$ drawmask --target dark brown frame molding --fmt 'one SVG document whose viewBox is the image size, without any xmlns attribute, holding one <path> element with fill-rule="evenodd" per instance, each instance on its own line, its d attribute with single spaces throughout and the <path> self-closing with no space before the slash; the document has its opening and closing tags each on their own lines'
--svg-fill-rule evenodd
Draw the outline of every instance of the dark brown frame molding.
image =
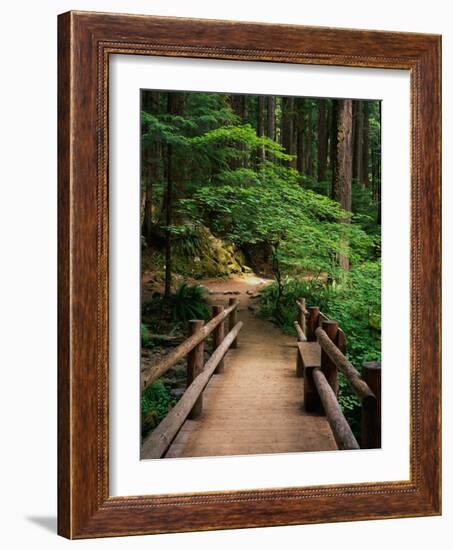
<svg viewBox="0 0 453 550">
<path fill-rule="evenodd" d="M 441 509 L 441 474 L 440 285 L 441 85 L 440 81 L 441 37 L 433 35 L 324 28 L 79 12 L 69 12 L 59 16 L 59 95 L 58 116 L 59 300 L 58 397 L 59 401 L 58 532 L 67 538 L 78 538 L 386 518 L 437 515 Z M 152 496 L 109 497 L 108 468 L 108 64 L 110 54 L 189 57 L 410 70 L 411 88 L 411 311 L 410 343 L 411 425 L 410 481 Z"/>
</svg>

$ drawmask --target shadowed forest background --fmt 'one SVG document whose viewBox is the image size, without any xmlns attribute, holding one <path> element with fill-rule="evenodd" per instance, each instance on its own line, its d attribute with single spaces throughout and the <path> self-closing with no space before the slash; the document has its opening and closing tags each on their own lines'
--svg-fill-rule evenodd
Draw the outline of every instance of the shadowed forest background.
<svg viewBox="0 0 453 550">
<path fill-rule="evenodd" d="M 209 319 L 209 281 L 237 277 L 260 277 L 263 283 L 254 300 L 253 313 L 277 325 L 284 332 L 293 333 L 297 311 L 296 300 L 304 295 L 308 306 L 317 305 L 329 317 L 337 320 L 348 336 L 348 357 L 359 371 L 363 362 L 380 359 L 381 310 L 380 217 L 381 178 L 380 101 L 220 94 L 216 93 L 142 91 L 141 102 L 142 167 L 141 171 L 142 299 L 142 369 L 186 337 L 188 319 Z M 156 427 L 184 390 L 184 367 L 182 363 L 142 393 L 142 435 Z M 354 432 L 359 435 L 359 404 L 340 374 L 339 402 Z"/>
</svg>

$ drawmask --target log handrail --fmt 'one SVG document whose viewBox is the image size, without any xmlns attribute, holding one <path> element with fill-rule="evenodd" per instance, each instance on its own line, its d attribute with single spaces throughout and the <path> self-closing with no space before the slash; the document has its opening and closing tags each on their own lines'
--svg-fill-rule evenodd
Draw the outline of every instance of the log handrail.
<svg viewBox="0 0 453 550">
<path fill-rule="evenodd" d="M 210 335 L 218 325 L 226 319 L 238 306 L 238 300 L 213 318 L 197 332 L 192 335 L 155 365 L 143 376 L 142 383 L 142 390 L 143 390 L 163 375 L 167 371 L 178 361 L 189 353 L 196 346 Z"/>
<path fill-rule="evenodd" d="M 298 337 L 298 341 L 303 342 L 307 341 L 307 338 L 300 325 L 298 321 L 295 321 L 294 324 Z"/>
<path fill-rule="evenodd" d="M 161 458 L 165 453 L 190 413 L 203 391 L 217 367 L 236 338 L 243 325 L 243 322 L 238 322 L 235 326 L 228 334 L 214 352 L 206 363 L 203 370 L 193 381 L 176 404 L 168 414 L 144 441 L 141 450 L 141 458 Z"/>
<path fill-rule="evenodd" d="M 362 413 L 361 448 L 377 448 L 381 447 L 380 362 L 364 363 L 363 368 L 363 377 L 345 356 L 346 351 L 347 339 L 345 334 L 336 321 L 329 320 L 327 316 L 321 312 L 319 307 L 313 306 L 305 308 L 305 299 L 301 298 L 295 301 L 299 309 L 298 320 L 294 322 L 299 342 L 317 342 L 321 349 L 321 359 L 319 367 L 307 366 L 301 362 L 301 351 L 297 354 L 296 375 L 305 377 L 304 394 L 304 401 L 306 397 L 305 389 L 308 383 L 318 394 L 315 401 L 311 400 L 309 405 L 305 403 L 306 409 L 312 411 L 312 402 L 316 403 L 316 408 L 320 408 L 322 404 L 336 441 L 340 448 L 359 448 L 356 439 L 352 440 L 350 436 L 354 437 L 338 402 L 337 396 L 338 388 L 337 369 L 343 374 L 360 400 Z M 301 332 L 302 316 L 306 327 L 306 331 Z M 348 426 L 347 431 L 344 424 Z"/>
<path fill-rule="evenodd" d="M 344 415 L 339 404 L 336 396 L 334 392 L 320 368 L 314 368 L 312 373 L 313 379 L 315 384 L 328 421 L 336 442 L 339 449 L 344 450 L 351 450 L 360 448 Z"/>
<path fill-rule="evenodd" d="M 316 337 L 319 344 L 332 361 L 344 375 L 359 398 L 362 401 L 369 398 L 375 398 L 374 394 L 371 390 L 368 385 L 361 377 L 359 373 L 348 359 L 343 354 L 322 328 L 318 327 L 315 332 Z"/>
</svg>

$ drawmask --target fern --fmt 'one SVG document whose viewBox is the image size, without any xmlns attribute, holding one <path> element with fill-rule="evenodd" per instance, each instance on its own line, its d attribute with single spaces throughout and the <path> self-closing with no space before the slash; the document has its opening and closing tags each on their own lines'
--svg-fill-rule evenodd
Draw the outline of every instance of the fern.
<svg viewBox="0 0 453 550">
<path fill-rule="evenodd" d="M 206 295 L 206 290 L 200 285 L 190 285 L 186 282 L 183 282 L 177 289 L 175 293 L 171 298 L 171 317 L 173 321 L 178 322 L 186 323 L 191 319 L 207 319 L 209 315 L 208 303 Z"/>
</svg>

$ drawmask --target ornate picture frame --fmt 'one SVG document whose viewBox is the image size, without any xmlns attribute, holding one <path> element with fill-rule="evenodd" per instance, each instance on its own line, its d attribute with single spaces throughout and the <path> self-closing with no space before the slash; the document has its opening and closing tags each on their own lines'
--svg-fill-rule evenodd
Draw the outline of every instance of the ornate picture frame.
<svg viewBox="0 0 453 550">
<path fill-rule="evenodd" d="M 69 12 L 59 16 L 58 195 L 59 312 L 58 377 L 58 532 L 68 538 L 81 538 L 314 523 L 434 515 L 441 514 L 441 344 L 440 319 L 441 297 L 441 118 L 441 38 L 436 35 L 341 29 L 82 12 Z M 322 486 L 114 497 L 109 495 L 109 277 L 108 138 L 109 58 L 112 54 L 175 57 L 408 70 L 410 74 L 411 117 L 410 354 L 410 480 Z"/>
</svg>

